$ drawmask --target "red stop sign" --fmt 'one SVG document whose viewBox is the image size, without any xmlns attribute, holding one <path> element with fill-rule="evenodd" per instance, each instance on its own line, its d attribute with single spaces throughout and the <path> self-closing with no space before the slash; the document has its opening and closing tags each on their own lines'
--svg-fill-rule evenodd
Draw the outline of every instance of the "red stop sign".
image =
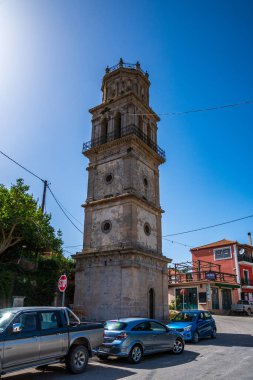
<svg viewBox="0 0 253 380">
<path fill-rule="evenodd" d="M 60 291 L 60 292 L 64 292 L 66 290 L 67 284 L 67 277 L 64 273 L 64 275 L 61 275 L 58 281 L 58 287 Z"/>
</svg>

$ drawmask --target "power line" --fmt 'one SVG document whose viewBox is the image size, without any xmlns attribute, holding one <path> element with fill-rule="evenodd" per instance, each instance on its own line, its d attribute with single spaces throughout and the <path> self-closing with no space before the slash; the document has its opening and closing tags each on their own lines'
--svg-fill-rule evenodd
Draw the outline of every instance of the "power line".
<svg viewBox="0 0 253 380">
<path fill-rule="evenodd" d="M 188 248 L 192 248 L 194 247 L 186 244 L 183 244 L 183 243 L 168 239 L 166 237 L 162 237 L 162 239 L 167 241 L 171 243 L 172 244 L 177 244 Z"/>
<path fill-rule="evenodd" d="M 251 104 L 253 103 L 253 98 L 252 100 L 248 100 L 242 101 L 236 103 L 221 105 L 204 108 L 187 110 L 185 111 L 174 112 L 162 113 L 157 113 L 157 115 L 162 116 L 173 116 L 185 114 L 194 113 L 204 112 L 222 109 L 226 108 L 230 108 L 237 107 L 242 105 Z M 153 113 L 136 113 L 132 114 L 128 114 L 130 115 L 145 116 L 153 115 Z"/>
<path fill-rule="evenodd" d="M 83 233 L 74 223 L 69 217 L 64 210 L 60 203 L 57 199 L 56 197 L 49 186 L 49 185 L 47 186 L 52 196 L 63 213 L 75 228 L 83 235 Z"/>
<path fill-rule="evenodd" d="M 241 218 L 236 219 L 221 223 L 204 227 L 195 229 L 182 232 L 180 232 L 172 234 L 164 235 L 163 238 L 165 237 L 169 237 L 179 235 L 190 233 L 203 230 L 212 228 L 232 223 L 246 219 L 251 218 L 253 217 L 253 215 L 249 215 Z"/>
<path fill-rule="evenodd" d="M 64 207 L 62 203 L 58 200 L 59 203 L 66 212 L 77 222 L 83 227 L 83 223 L 82 223 L 77 219 Z"/>
<path fill-rule="evenodd" d="M 40 177 L 28 169 L 24 167 L 24 166 L 20 164 L 16 161 L 3 152 L 1 150 L 0 153 L 20 167 L 38 179 L 43 182 L 45 182 L 45 180 L 44 180 Z"/>
</svg>

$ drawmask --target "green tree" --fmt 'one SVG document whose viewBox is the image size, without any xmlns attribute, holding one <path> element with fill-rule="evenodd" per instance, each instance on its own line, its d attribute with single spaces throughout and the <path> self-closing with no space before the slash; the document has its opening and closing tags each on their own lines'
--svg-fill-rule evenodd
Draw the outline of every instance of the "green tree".
<svg viewBox="0 0 253 380">
<path fill-rule="evenodd" d="M 8 189 L 4 186 L 0 184 L 0 261 L 8 261 L 21 252 L 22 252 L 22 246 L 26 248 L 26 253 L 37 257 L 39 253 L 47 251 L 58 252 L 62 252 L 62 241 L 60 232 L 55 233 L 54 228 L 50 225 L 51 215 L 42 213 L 37 201 L 28 192 L 30 187 L 24 184 L 23 179 L 18 179 L 15 184 Z"/>
<path fill-rule="evenodd" d="M 22 179 L 18 179 L 15 184 L 8 189 L 4 186 L 0 184 L 0 304 L 10 305 L 12 295 L 19 296 L 25 296 L 25 305 L 51 305 L 58 291 L 57 284 L 60 275 L 64 273 L 68 274 L 68 285 L 66 293 L 66 302 L 72 303 L 74 290 L 74 260 L 64 257 L 62 250 L 62 246 L 61 231 L 55 232 L 54 228 L 50 225 L 51 215 L 42 213 L 37 201 L 28 192 L 30 187 L 25 185 Z"/>
</svg>

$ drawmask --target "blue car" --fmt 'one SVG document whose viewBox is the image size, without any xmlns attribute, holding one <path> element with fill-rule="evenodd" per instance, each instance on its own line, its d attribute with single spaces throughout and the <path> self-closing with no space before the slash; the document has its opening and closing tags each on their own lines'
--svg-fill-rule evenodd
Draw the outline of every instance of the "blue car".
<svg viewBox="0 0 253 380">
<path fill-rule="evenodd" d="M 184 336 L 184 341 L 191 341 L 197 343 L 201 337 L 202 338 L 207 337 L 216 338 L 217 330 L 216 326 L 215 321 L 210 313 L 211 312 L 200 310 L 183 310 L 172 319 L 168 324 L 169 329 L 179 332 Z"/>
</svg>

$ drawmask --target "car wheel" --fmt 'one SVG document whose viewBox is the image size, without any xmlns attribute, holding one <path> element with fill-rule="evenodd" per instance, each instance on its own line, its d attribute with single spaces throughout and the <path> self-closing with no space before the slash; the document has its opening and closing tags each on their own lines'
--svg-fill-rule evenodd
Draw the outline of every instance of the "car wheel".
<svg viewBox="0 0 253 380">
<path fill-rule="evenodd" d="M 194 332 L 193 334 L 192 341 L 194 343 L 198 343 L 199 339 L 199 335 L 198 332 Z"/>
<path fill-rule="evenodd" d="M 177 338 L 174 343 L 173 348 L 173 354 L 177 354 L 175 355 L 181 354 L 184 350 L 184 344 L 182 340 L 183 339 Z"/>
<path fill-rule="evenodd" d="M 249 309 L 247 309 L 247 312 L 246 312 L 249 317 L 251 314 L 251 310 Z"/>
<path fill-rule="evenodd" d="M 102 361 L 103 361 L 108 359 L 108 355 L 102 354 L 97 354 L 98 359 Z"/>
<path fill-rule="evenodd" d="M 78 345 L 71 348 L 67 357 L 66 362 L 66 366 L 68 370 L 72 373 L 77 374 L 84 372 L 88 362 L 89 355 L 87 347 L 86 347 L 82 345 Z"/>
<path fill-rule="evenodd" d="M 135 345 L 131 350 L 128 356 L 128 361 L 133 364 L 138 364 L 141 360 L 143 356 L 143 351 L 141 346 L 139 345 Z"/>
<path fill-rule="evenodd" d="M 215 339 L 217 336 L 217 331 L 215 327 L 214 326 L 211 336 L 211 338 Z"/>
</svg>

